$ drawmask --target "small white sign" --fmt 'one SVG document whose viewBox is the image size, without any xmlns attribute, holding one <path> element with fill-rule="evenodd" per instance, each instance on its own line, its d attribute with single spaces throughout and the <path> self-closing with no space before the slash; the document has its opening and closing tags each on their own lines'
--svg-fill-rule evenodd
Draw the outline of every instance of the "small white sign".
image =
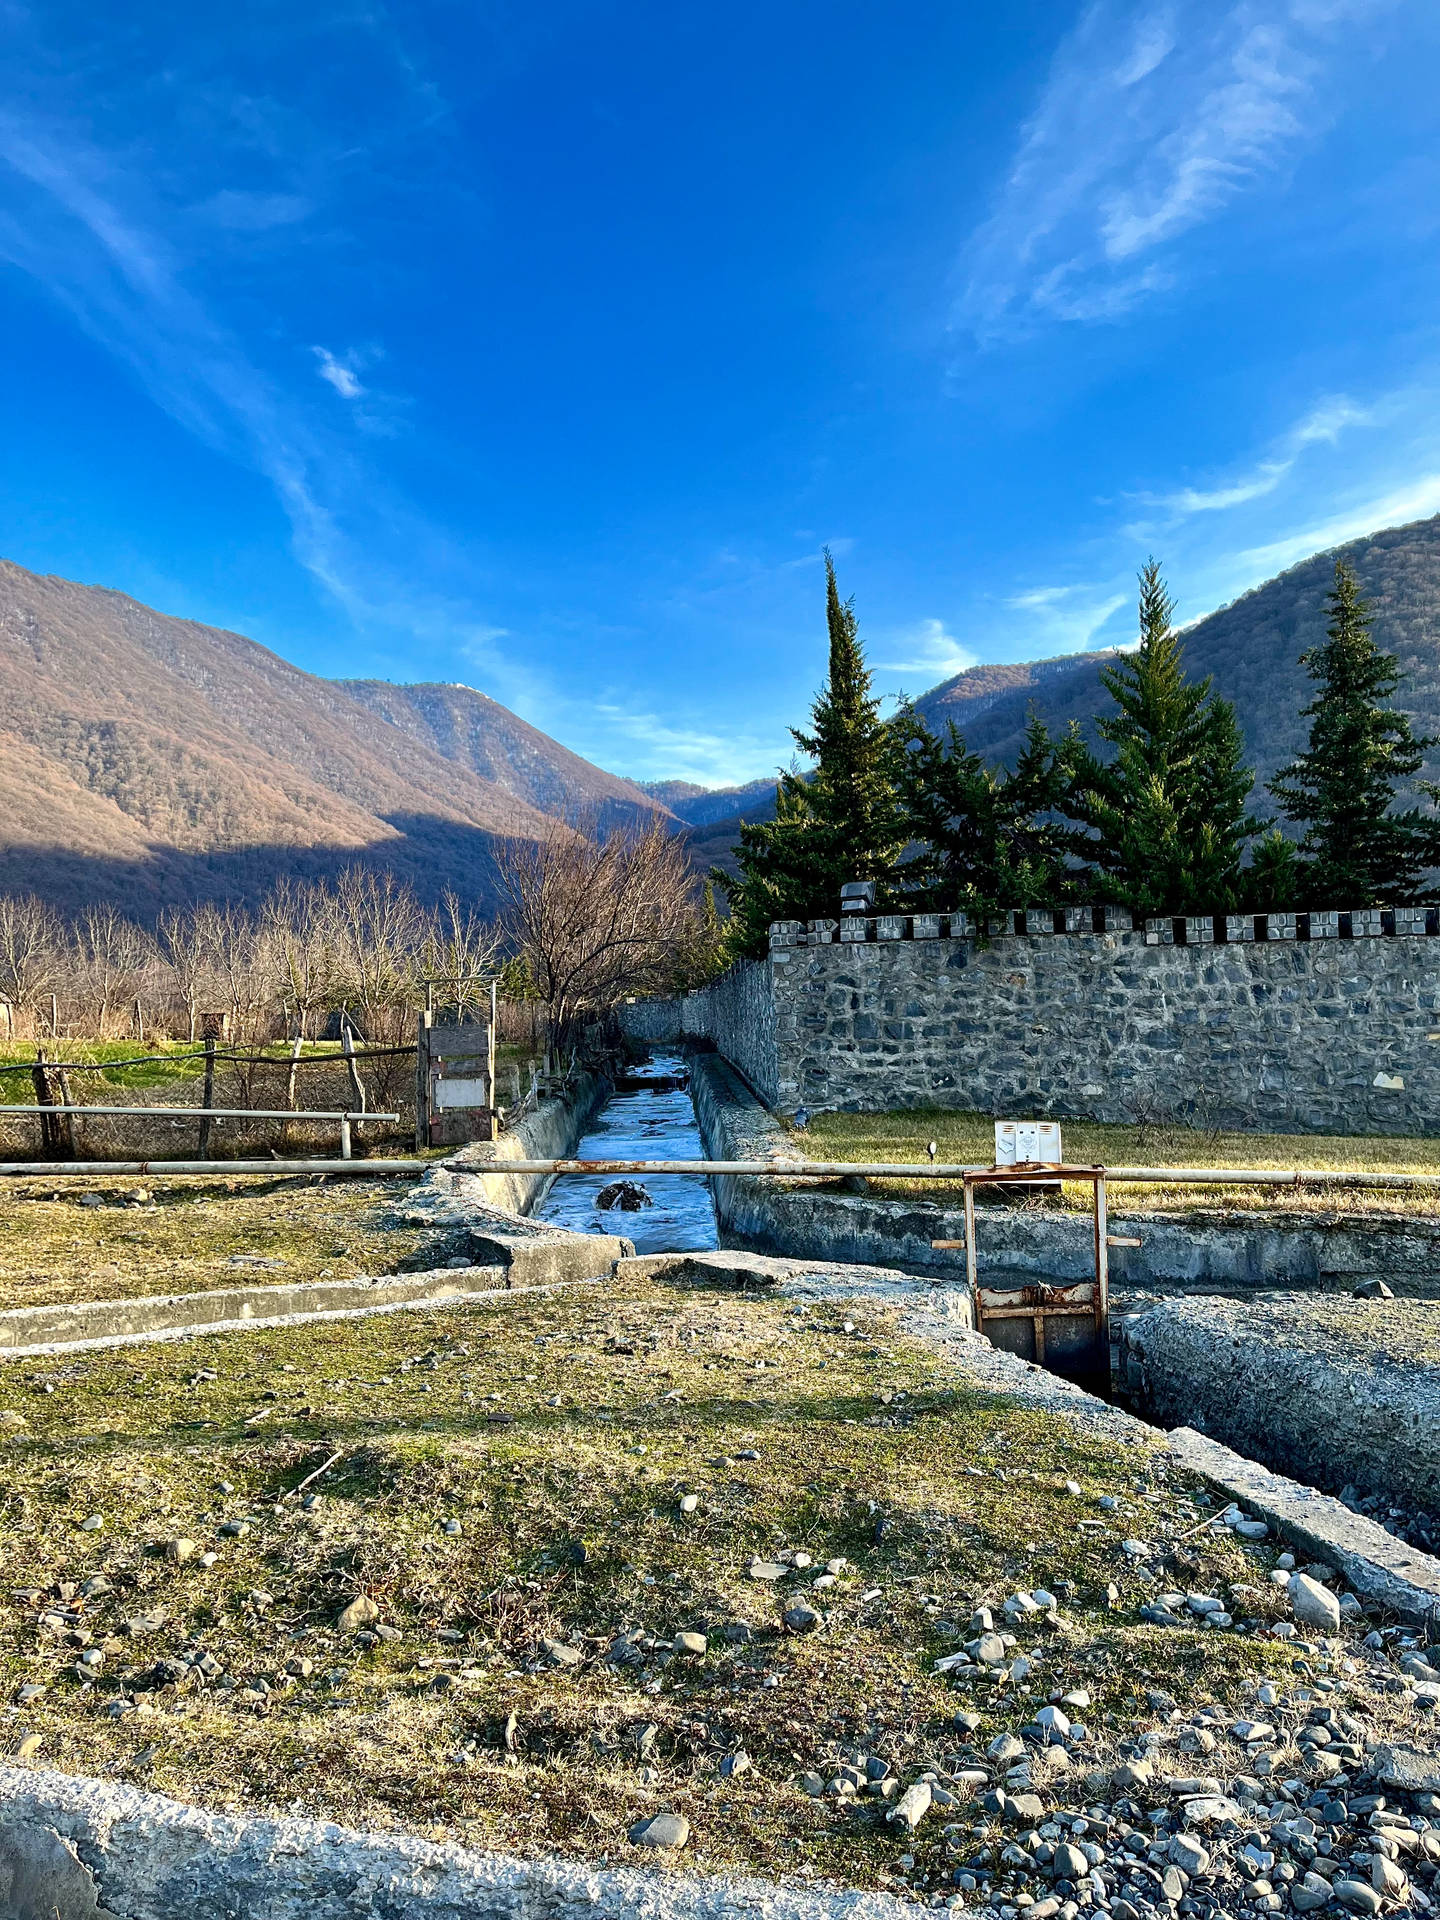
<svg viewBox="0 0 1440 1920">
<path fill-rule="evenodd" d="M 1038 1163 L 1048 1165 L 1063 1164 L 1061 1129 L 1058 1123 L 1042 1121 L 996 1121 L 995 1126 L 995 1166 Z"/>
<path fill-rule="evenodd" d="M 487 1084 L 484 1076 L 471 1077 L 467 1076 L 442 1077 L 433 1081 L 433 1106 L 436 1111 L 482 1109 L 488 1107 Z"/>
</svg>

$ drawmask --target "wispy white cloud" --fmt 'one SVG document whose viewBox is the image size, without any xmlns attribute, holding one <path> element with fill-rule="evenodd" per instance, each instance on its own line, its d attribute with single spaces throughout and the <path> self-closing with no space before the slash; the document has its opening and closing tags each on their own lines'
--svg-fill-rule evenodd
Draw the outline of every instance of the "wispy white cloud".
<svg viewBox="0 0 1440 1920">
<path fill-rule="evenodd" d="M 1177 516 L 1224 511 L 1274 493 L 1289 476 L 1306 450 L 1319 445 L 1334 446 L 1346 428 L 1371 423 L 1375 414 L 1341 396 L 1325 400 L 1314 407 L 1276 442 L 1264 457 L 1230 479 L 1208 488 L 1184 487 L 1170 493 L 1138 496 L 1145 505 L 1162 508 Z"/>
<path fill-rule="evenodd" d="M 354 356 L 339 358 L 322 346 L 314 346 L 311 350 L 317 360 L 319 377 L 330 385 L 342 398 L 353 399 L 363 396 L 366 391 L 358 376 Z"/>
<path fill-rule="evenodd" d="M 1407 0 L 1091 0 L 1060 49 L 991 214 L 968 242 L 957 323 L 984 344 L 1022 334 L 1048 322 L 1114 320 L 1175 279 L 1174 240 L 1197 225 L 1215 219 L 1236 197 L 1279 168 L 1331 118 L 1331 80 L 1351 43 L 1347 32 Z"/>
<path fill-rule="evenodd" d="M 875 662 L 876 670 L 896 672 L 922 672 L 940 679 L 948 678 L 975 664 L 978 657 L 946 629 L 944 622 L 936 618 L 924 618 L 909 628 L 884 636 L 880 644 L 893 649 L 903 657 Z"/>
<path fill-rule="evenodd" d="M 608 741 L 591 755 L 603 760 L 614 752 L 618 741 L 639 752 L 627 751 L 625 772 L 632 778 L 685 778 L 702 785 L 721 786 L 740 784 L 775 772 L 775 742 L 741 734 L 725 735 L 683 725 L 649 711 L 626 707 L 616 700 L 597 701 L 592 712 L 603 722 Z"/>
<path fill-rule="evenodd" d="M 1088 583 L 1030 588 L 1008 597 L 1003 603 L 1008 613 L 1022 615 L 1021 621 L 1012 621 L 1007 651 L 1010 657 L 1032 658 L 1085 650 L 1115 613 L 1131 598 L 1130 592 Z"/>
<path fill-rule="evenodd" d="M 464 574 L 448 535 L 391 494 L 349 435 L 386 430 L 358 407 L 350 410 L 344 432 L 259 355 L 196 291 L 186 212 L 160 202 L 143 168 L 88 139 L 80 127 L 57 113 L 0 111 L 0 258 L 30 277 L 127 371 L 158 406 L 195 437 L 264 477 L 289 520 L 295 558 L 359 625 L 449 647 L 484 633 L 487 624 L 461 593 L 430 586 L 443 573 Z M 318 376 L 349 400 L 364 397 L 359 359 L 316 348 Z M 404 550 L 410 565 L 394 565 L 389 555 Z"/>
<path fill-rule="evenodd" d="M 307 218 L 312 210 L 311 200 L 299 194 L 282 192 L 264 192 L 224 189 L 197 203 L 193 210 L 196 217 L 217 227 L 234 232 L 262 232 L 295 224 Z"/>
<path fill-rule="evenodd" d="M 1260 580 L 1313 554 L 1382 529 L 1440 514 L 1440 471 L 1432 471 L 1381 494 L 1359 499 L 1343 510 L 1259 546 L 1244 549 L 1235 556 L 1235 564 Z"/>
</svg>

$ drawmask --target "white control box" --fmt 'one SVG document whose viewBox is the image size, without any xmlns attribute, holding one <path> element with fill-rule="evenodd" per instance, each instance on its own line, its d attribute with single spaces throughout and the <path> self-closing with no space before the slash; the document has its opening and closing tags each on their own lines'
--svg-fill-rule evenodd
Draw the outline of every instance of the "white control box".
<svg viewBox="0 0 1440 1920">
<path fill-rule="evenodd" d="M 1061 1129 L 1059 1123 L 1043 1121 L 997 1121 L 994 1126 L 995 1146 L 994 1165 L 1002 1167 L 1034 1163 L 1049 1165 L 1063 1164 Z"/>
</svg>

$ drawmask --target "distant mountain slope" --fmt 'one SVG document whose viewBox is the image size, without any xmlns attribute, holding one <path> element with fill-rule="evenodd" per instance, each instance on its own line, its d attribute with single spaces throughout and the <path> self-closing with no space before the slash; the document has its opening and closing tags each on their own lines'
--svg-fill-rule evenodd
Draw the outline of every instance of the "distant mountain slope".
<svg viewBox="0 0 1440 1920">
<path fill-rule="evenodd" d="M 571 819 L 593 815 L 604 829 L 646 822 L 670 812 L 663 798 L 647 788 L 595 767 L 484 694 L 465 685 L 449 683 L 394 684 L 371 679 L 335 682 L 363 705 L 447 761 L 458 764 L 522 802 L 556 817 Z"/>
<path fill-rule="evenodd" d="M 1396 655 L 1407 676 L 1395 703 L 1413 715 L 1423 732 L 1440 733 L 1440 516 L 1380 532 L 1313 556 L 1189 627 L 1184 634 L 1186 665 L 1193 675 L 1212 674 L 1217 690 L 1236 704 L 1250 754 L 1263 781 L 1303 746 L 1307 724 L 1298 717 L 1313 688 L 1298 656 L 1325 636 L 1326 600 L 1337 556 L 1351 560 L 1374 613 L 1373 632 L 1383 649 Z M 1034 663 L 970 669 L 920 697 L 915 704 L 934 729 L 953 718 L 971 748 L 994 760 L 1011 760 L 1020 743 L 1031 702 L 1054 728 L 1077 718 L 1090 732 L 1095 715 L 1112 710 L 1096 670 L 1114 654 L 1085 654 Z"/>
<path fill-rule="evenodd" d="M 773 775 L 733 787 L 708 789 L 683 782 L 640 782 L 645 793 L 666 807 L 680 819 L 695 827 L 701 827 L 738 816 L 755 817 L 755 809 L 772 807 L 776 781 Z"/>
<path fill-rule="evenodd" d="M 119 593 L 43 575 L 0 561 L 0 888 L 34 888 L 66 908 L 91 898 L 114 898 L 139 913 L 191 896 L 252 898 L 281 873 L 328 873 L 356 859 L 386 866 L 432 895 L 447 884 L 484 900 L 489 894 L 492 849 L 499 836 L 532 837 L 551 830 L 551 817 L 527 795 L 521 774 L 503 782 L 484 777 L 334 683 L 306 674 L 244 636 L 158 613 Z M 627 786 L 548 743 L 555 766 L 573 764 L 596 791 Z M 506 715 L 535 755 L 545 738 Z"/>
</svg>

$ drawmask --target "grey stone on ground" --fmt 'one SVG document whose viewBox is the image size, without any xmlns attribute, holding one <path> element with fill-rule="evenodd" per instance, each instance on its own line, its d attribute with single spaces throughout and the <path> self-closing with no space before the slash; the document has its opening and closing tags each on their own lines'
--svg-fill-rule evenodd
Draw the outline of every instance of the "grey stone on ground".
<svg viewBox="0 0 1440 1920">
<path fill-rule="evenodd" d="M 1338 1598 L 1318 1581 L 1303 1573 L 1295 1573 L 1286 1588 L 1294 1619 L 1301 1624 L 1317 1626 L 1328 1632 L 1338 1632 L 1341 1624 L 1341 1613 Z"/>
<path fill-rule="evenodd" d="M 1375 1748 L 1370 1764 L 1375 1777 L 1382 1785 L 1406 1792 L 1440 1794 L 1440 1748 L 1420 1749 L 1404 1745 L 1384 1743 Z"/>
<path fill-rule="evenodd" d="M 670 1849 L 682 1848 L 687 1844 L 691 1830 L 686 1816 L 663 1812 L 644 1819 L 629 1830 L 631 1843 L 642 1847 Z"/>
</svg>

